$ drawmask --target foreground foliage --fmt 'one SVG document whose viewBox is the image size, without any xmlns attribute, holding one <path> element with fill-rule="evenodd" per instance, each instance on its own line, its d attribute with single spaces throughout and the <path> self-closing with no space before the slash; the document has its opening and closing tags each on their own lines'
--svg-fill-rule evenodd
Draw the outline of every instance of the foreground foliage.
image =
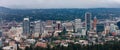
<svg viewBox="0 0 120 50">
<path fill-rule="evenodd" d="M 120 50 L 120 42 L 114 42 L 110 43 L 112 42 L 108 42 L 103 45 L 98 44 L 100 45 L 92 45 L 82 46 L 79 44 L 74 44 L 70 43 L 68 47 L 64 47 L 59 45 L 52 48 L 51 49 L 49 45 L 47 48 L 36 47 L 34 48 L 30 47 L 26 47 L 26 49 L 24 50 Z"/>
</svg>

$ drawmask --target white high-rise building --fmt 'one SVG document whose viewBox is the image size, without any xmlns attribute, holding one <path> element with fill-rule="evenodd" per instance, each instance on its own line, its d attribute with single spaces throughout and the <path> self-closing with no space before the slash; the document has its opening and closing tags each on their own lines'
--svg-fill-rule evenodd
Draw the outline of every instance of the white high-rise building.
<svg viewBox="0 0 120 50">
<path fill-rule="evenodd" d="M 83 26 L 82 31 L 81 35 L 83 36 L 86 36 L 86 30 Z"/>
<path fill-rule="evenodd" d="M 81 19 L 75 19 L 74 27 L 75 25 L 74 29 L 75 27 L 75 31 L 77 35 L 82 37 L 86 36 L 86 29 L 87 28 L 83 27 L 82 23 L 83 24 L 81 21 Z"/>
<path fill-rule="evenodd" d="M 114 24 L 110 24 L 110 32 L 112 35 L 116 35 L 117 32 L 116 31 L 118 28 L 118 26 Z"/>
<path fill-rule="evenodd" d="M 81 19 L 75 19 L 75 32 L 79 32 L 82 26 L 81 21 Z"/>
</svg>

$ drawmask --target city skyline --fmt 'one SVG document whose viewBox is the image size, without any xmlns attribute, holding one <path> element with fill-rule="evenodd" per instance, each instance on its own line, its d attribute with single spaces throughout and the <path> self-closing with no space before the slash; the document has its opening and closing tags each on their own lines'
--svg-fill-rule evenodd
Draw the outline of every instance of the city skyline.
<svg viewBox="0 0 120 50">
<path fill-rule="evenodd" d="M 120 50 L 120 9 L 119 4 L 120 6 L 120 0 L 0 0 L 0 50 L 62 50 L 60 49 L 65 50 Z"/>
<path fill-rule="evenodd" d="M 16 20 L 10 21 L 0 21 L 3 22 L 1 25 L 2 28 L 0 32 L 0 49 L 7 50 L 20 50 L 18 49 L 25 50 L 30 50 L 29 48 L 34 47 L 36 48 L 31 49 L 32 50 L 41 50 L 42 47 L 43 48 L 45 48 L 45 50 L 51 49 L 52 50 L 57 47 L 59 48 L 62 46 L 67 48 L 62 50 L 69 50 L 69 46 L 71 46 L 71 48 L 74 48 L 71 50 L 77 50 L 73 47 L 74 46 L 78 46 L 75 48 L 79 48 L 78 50 L 84 50 L 87 48 L 82 48 L 79 46 L 86 47 L 90 46 L 89 47 L 99 45 L 103 45 L 108 46 L 105 44 L 110 44 L 112 46 L 118 44 L 118 46 L 120 45 L 118 43 L 120 38 L 120 17 L 114 18 L 114 20 L 110 19 L 103 19 L 105 20 L 97 19 L 96 15 L 94 18 L 95 19 L 91 19 L 92 15 L 93 16 L 91 12 L 88 12 L 84 13 L 85 17 L 84 15 L 85 20 L 81 19 L 82 18 L 77 18 L 69 21 L 67 20 L 63 21 L 57 20 L 45 20 L 47 21 L 41 20 L 36 20 L 30 21 L 32 20 L 28 17 L 24 17 L 23 20 L 24 21 L 18 22 Z M 116 44 L 114 44 L 108 43 L 112 41 L 112 43 L 116 42 Z M 102 49 L 105 47 L 101 48 L 102 46 L 97 49 Z M 40 49 L 35 49 L 37 48 L 41 48 Z M 60 49 L 56 49 L 54 50 L 58 50 Z M 71 44 L 73 45 L 72 47 L 71 45 Z M 110 48 L 106 49 L 107 50 Z M 48 46 L 49 44 L 49 48 Z M 58 47 L 59 45 L 60 47 Z M 93 48 L 95 47 L 91 47 Z M 81 21 L 82 20 L 84 21 Z M 28 49 L 27 48 L 28 46 Z M 120 47 L 119 48 L 120 50 Z"/>
</svg>

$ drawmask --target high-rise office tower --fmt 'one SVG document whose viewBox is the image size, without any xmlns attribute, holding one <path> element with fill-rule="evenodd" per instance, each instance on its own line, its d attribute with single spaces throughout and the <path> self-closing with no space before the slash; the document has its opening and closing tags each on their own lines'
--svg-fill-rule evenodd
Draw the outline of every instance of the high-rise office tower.
<svg viewBox="0 0 120 50">
<path fill-rule="evenodd" d="M 57 32 L 61 32 L 62 30 L 62 25 L 60 21 L 56 21 L 55 30 Z"/>
<path fill-rule="evenodd" d="M 33 33 L 35 33 L 35 28 L 34 30 L 35 22 L 33 21 L 31 22 L 30 23 L 30 31 L 31 35 Z"/>
<path fill-rule="evenodd" d="M 30 34 L 30 23 L 29 18 L 24 18 L 23 25 L 23 35 L 27 35 Z"/>
<path fill-rule="evenodd" d="M 48 34 L 52 34 L 54 30 L 53 25 L 53 21 L 51 20 L 47 20 L 45 24 L 45 29 L 44 27 L 45 30 L 43 31 L 50 33 Z"/>
<path fill-rule="evenodd" d="M 56 21 L 54 27 L 54 36 L 58 36 L 61 31 L 62 33 L 62 25 L 61 21 Z"/>
<path fill-rule="evenodd" d="M 81 23 L 81 19 L 75 19 L 75 32 L 79 32 L 82 26 Z"/>
<path fill-rule="evenodd" d="M 97 19 L 95 15 L 93 22 L 93 30 L 96 31 L 96 29 Z"/>
<path fill-rule="evenodd" d="M 87 12 L 86 14 L 85 12 L 85 18 L 86 30 L 89 31 L 91 30 L 91 13 Z"/>
<path fill-rule="evenodd" d="M 35 27 L 34 25 L 35 33 L 40 33 L 41 35 L 44 31 L 43 28 L 43 24 L 41 20 L 37 21 L 35 21 Z"/>
</svg>

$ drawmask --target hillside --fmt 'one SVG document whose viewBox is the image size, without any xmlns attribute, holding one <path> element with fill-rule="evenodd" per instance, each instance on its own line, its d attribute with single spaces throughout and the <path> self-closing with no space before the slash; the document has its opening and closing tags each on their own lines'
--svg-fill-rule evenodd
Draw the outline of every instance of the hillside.
<svg viewBox="0 0 120 50">
<path fill-rule="evenodd" d="M 83 9 L 76 9 L 78 8 L 74 9 L 76 8 L 72 9 L 73 8 L 69 9 L 70 8 L 66 9 L 68 8 L 64 9 L 13 9 L 2 7 L 0 7 L 0 17 L 4 17 L 3 18 L 10 21 L 14 19 L 15 17 L 15 20 L 20 21 L 22 21 L 23 18 L 28 16 L 31 17 L 31 20 L 40 20 L 38 19 L 45 20 L 72 20 L 76 18 L 79 18 L 84 19 L 84 16 L 85 12 L 91 12 L 92 14 L 92 19 L 94 16 L 98 16 L 96 17 L 100 19 L 109 18 L 110 14 L 113 14 L 110 16 L 115 17 L 119 17 L 120 15 L 120 8 L 97 8 Z"/>
</svg>

